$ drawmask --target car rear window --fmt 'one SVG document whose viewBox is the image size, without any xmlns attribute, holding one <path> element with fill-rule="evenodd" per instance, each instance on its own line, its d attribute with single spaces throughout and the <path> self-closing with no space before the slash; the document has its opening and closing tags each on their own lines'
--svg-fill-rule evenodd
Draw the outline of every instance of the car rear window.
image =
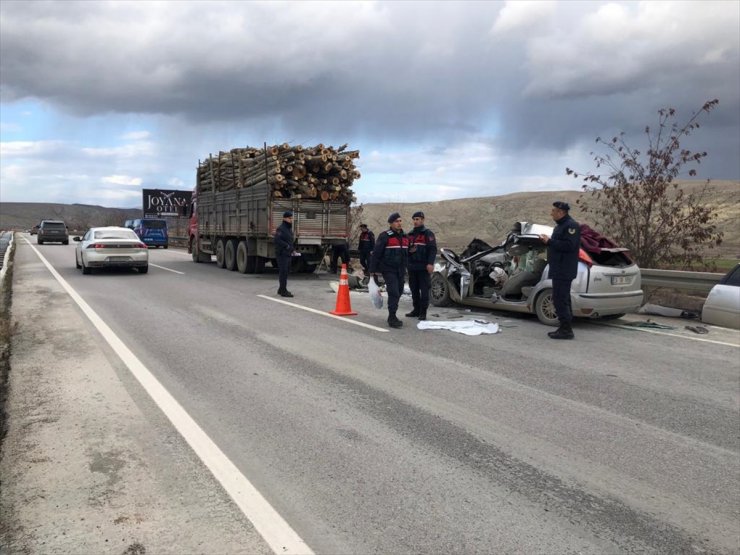
<svg viewBox="0 0 740 555">
<path fill-rule="evenodd" d="M 142 222 L 142 226 L 144 227 L 160 229 L 161 228 L 166 228 L 167 225 L 165 220 L 143 220 Z"/>
<path fill-rule="evenodd" d="M 42 224 L 42 228 L 46 230 L 65 230 L 66 228 L 65 224 L 63 223 L 51 222 L 45 222 L 47 223 Z"/>
<path fill-rule="evenodd" d="M 94 239 L 117 239 L 134 240 L 138 241 L 138 237 L 133 231 L 129 232 L 123 230 L 118 231 L 96 231 L 94 235 Z"/>
</svg>

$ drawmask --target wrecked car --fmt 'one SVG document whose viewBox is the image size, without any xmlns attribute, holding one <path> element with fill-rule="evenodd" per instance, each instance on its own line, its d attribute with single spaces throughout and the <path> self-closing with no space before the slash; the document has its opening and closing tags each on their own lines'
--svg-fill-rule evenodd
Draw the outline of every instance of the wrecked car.
<svg viewBox="0 0 740 555">
<path fill-rule="evenodd" d="M 520 221 L 501 244 L 493 247 L 479 239 L 474 239 L 460 256 L 448 248 L 440 248 L 442 263 L 437 265 L 431 279 L 430 301 L 433 305 L 443 307 L 453 303 L 496 310 L 535 314 L 543 324 L 554 326 L 558 324 L 552 297 L 552 283 L 548 276 L 547 247 L 539 238 L 539 234 L 552 235 L 553 227 Z M 582 234 L 577 276 L 571 284 L 572 311 L 575 317 L 614 319 L 639 309 L 643 299 L 640 270 L 630 258 L 627 249 L 617 247 L 587 226 L 581 226 Z"/>
</svg>

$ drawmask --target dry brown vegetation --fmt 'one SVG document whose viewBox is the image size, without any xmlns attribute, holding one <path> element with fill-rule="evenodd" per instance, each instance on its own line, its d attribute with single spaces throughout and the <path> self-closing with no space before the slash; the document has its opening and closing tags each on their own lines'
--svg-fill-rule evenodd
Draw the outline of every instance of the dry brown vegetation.
<svg viewBox="0 0 740 555">
<path fill-rule="evenodd" d="M 449 200 L 437 202 L 368 204 L 363 205 L 362 220 L 377 233 L 387 228 L 386 218 L 392 211 L 400 211 L 408 231 L 412 213 L 417 210 L 424 211 L 427 225 L 436 233 L 439 245 L 457 249 L 466 246 L 473 237 L 496 243 L 505 237 L 507 232 L 516 221 L 527 221 L 551 225 L 550 211 L 553 200 L 565 200 L 572 205 L 571 213 L 577 221 L 594 225 L 588 218 L 578 212 L 575 202 L 583 193 L 579 191 L 555 191 L 515 193 L 509 195 Z M 740 181 L 712 181 L 710 185 L 710 194 L 706 202 L 716 207 L 718 215 L 718 227 L 724 234 L 723 244 L 712 252 L 712 257 L 740 258 Z M 704 185 L 704 181 L 681 181 L 680 185 L 688 192 Z"/>
</svg>

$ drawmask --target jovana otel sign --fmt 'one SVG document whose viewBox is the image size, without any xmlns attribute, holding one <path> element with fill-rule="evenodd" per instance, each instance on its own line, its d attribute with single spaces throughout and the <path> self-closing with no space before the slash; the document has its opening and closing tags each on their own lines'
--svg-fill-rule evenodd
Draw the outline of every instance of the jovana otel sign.
<svg viewBox="0 0 740 555">
<path fill-rule="evenodd" d="M 192 191 L 149 189 L 143 189 L 143 211 L 144 217 L 185 216 L 191 200 Z"/>
</svg>

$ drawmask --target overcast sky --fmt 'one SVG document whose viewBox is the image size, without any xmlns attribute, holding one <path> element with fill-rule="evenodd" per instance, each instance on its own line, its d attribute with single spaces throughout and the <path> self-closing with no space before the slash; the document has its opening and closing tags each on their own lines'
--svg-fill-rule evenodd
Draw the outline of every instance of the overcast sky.
<svg viewBox="0 0 740 555">
<path fill-rule="evenodd" d="M 581 1 L 451 2 L 167 2 L 23 1 L 1 0 L 0 11 L 0 201 L 83 203 L 120 207 L 141 206 L 141 188 L 192 189 L 198 160 L 233 147 L 280 143 L 348 145 L 362 153 L 358 165 L 363 177 L 353 185 L 359 202 L 417 202 L 531 191 L 577 189 L 580 183 L 565 175 L 565 167 L 592 171 L 596 136 L 609 138 L 623 130 L 630 144 L 644 149 L 644 126 L 657 124 L 657 109 L 674 106 L 682 123 L 708 100 L 718 98 L 719 108 L 702 117 L 702 125 L 686 145 L 710 153 L 699 168 L 699 178 L 740 179 L 740 1 L 592 2 Z"/>
</svg>

